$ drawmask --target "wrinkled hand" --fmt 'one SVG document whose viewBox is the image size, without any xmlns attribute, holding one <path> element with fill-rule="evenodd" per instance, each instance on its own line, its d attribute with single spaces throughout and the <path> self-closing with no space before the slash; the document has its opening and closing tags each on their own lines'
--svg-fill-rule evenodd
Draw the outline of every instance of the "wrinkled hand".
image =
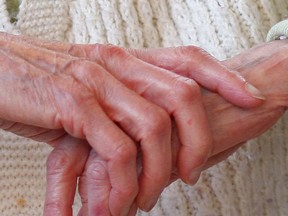
<svg viewBox="0 0 288 216">
<path fill-rule="evenodd" d="M 171 140 L 171 123 L 170 116 L 174 116 L 181 143 L 177 165 L 181 179 L 188 183 L 192 183 L 200 176 L 200 171 L 205 163 L 213 148 L 211 136 L 204 108 L 201 99 L 200 88 L 194 81 L 155 66 L 143 61 L 121 48 L 108 45 L 73 45 L 57 43 L 47 43 L 32 39 L 0 33 L 0 67 L 1 75 L 0 108 L 1 128 L 5 129 L 23 136 L 48 143 L 54 146 L 65 137 L 84 139 L 93 147 L 99 158 L 107 163 L 107 169 L 111 187 L 109 199 L 109 207 L 113 215 L 122 215 L 128 212 L 138 193 L 137 205 L 145 210 L 149 210 L 155 203 L 159 195 L 169 180 L 172 167 Z M 261 95 L 256 89 L 228 70 L 201 49 L 193 47 L 174 49 L 174 54 L 181 57 L 189 56 L 192 67 L 188 68 L 196 81 L 211 90 L 219 93 L 228 100 L 244 107 L 254 107 L 262 103 Z M 139 191 L 136 164 L 137 148 L 142 150 L 142 168 L 140 176 Z"/>
<path fill-rule="evenodd" d="M 203 100 L 208 115 L 208 119 L 212 130 L 214 149 L 203 169 L 203 170 L 224 160 L 238 148 L 245 141 L 258 136 L 272 126 L 283 114 L 288 104 L 288 58 L 287 56 L 288 42 L 284 41 L 274 41 L 274 42 L 262 44 L 224 62 L 227 67 L 236 69 L 248 80 L 254 83 L 265 95 L 267 99 L 263 105 L 257 108 L 249 109 L 242 109 L 237 107 L 226 101 L 218 95 L 207 91 L 203 91 Z M 107 171 L 107 163 L 101 159 L 92 151 L 85 166 L 84 171 L 80 179 L 80 194 L 82 198 L 82 208 L 79 215 L 88 215 L 93 212 L 102 215 L 110 215 L 108 202 L 110 194 L 111 185 Z M 71 200 L 73 198 L 65 184 L 61 184 L 62 179 L 68 174 L 78 176 L 81 170 L 69 170 L 62 169 L 57 177 L 57 182 L 63 187 L 49 187 L 54 194 L 58 194 L 58 200 L 66 201 L 66 206 L 71 206 Z M 172 142 L 174 159 L 177 154 L 180 143 L 177 137 L 176 130 L 173 130 Z M 178 174 L 176 169 L 171 175 L 170 183 L 178 178 Z M 177 67 L 178 58 L 168 60 L 171 65 L 170 70 L 173 70 L 173 62 Z M 137 208 L 135 203 L 130 210 L 130 215 L 135 215 Z M 146 55 L 142 55 L 138 52 L 138 57 L 147 60 Z M 52 184 L 56 179 L 48 181 L 48 185 Z M 159 55 L 162 58 L 166 56 L 167 52 L 164 52 L 163 56 Z M 78 159 L 75 153 L 75 164 Z M 72 177 L 69 181 L 76 181 Z M 147 56 L 151 54 L 146 50 Z M 154 56 L 153 60 L 159 60 Z M 164 61 L 160 61 L 164 66 Z M 46 197 L 50 197 L 48 192 Z M 53 158 L 53 154 L 49 158 Z"/>
</svg>

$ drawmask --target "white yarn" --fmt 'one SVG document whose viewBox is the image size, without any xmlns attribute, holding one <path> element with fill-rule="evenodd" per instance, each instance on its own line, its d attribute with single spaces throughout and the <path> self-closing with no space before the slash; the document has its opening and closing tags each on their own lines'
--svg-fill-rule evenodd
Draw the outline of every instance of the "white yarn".
<svg viewBox="0 0 288 216">
<path fill-rule="evenodd" d="M 218 58 L 223 59 L 230 57 L 258 43 L 263 42 L 270 27 L 282 19 L 288 12 L 288 1 L 282 0 L 166 0 L 23 0 L 16 25 L 10 24 L 4 0 L 0 0 L 0 30 L 12 33 L 18 33 L 32 35 L 41 38 L 80 43 L 111 43 L 122 46 L 139 48 L 146 47 L 162 47 L 194 44 L 202 47 Z M 194 187 L 187 186 L 180 182 L 175 183 L 165 190 L 156 207 L 149 213 L 138 212 L 139 215 L 164 216 L 187 216 L 191 215 L 204 216 L 242 216 L 267 215 L 280 216 L 288 215 L 288 168 L 288 151 L 287 146 L 288 134 L 287 115 L 266 134 L 244 146 L 226 161 L 210 169 L 203 174 L 199 183 Z M 45 190 L 45 161 L 48 154 L 51 150 L 47 145 L 20 138 L 5 132 L 0 132 L 0 215 L 6 216 L 23 215 L 28 216 L 41 215 Z M 78 198 L 75 203 L 75 211 L 81 206 Z"/>
</svg>

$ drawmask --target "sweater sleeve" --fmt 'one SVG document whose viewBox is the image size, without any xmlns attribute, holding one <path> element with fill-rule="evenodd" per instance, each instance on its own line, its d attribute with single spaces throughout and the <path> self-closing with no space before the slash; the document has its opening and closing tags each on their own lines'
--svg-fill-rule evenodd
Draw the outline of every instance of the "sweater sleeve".
<svg viewBox="0 0 288 216">
<path fill-rule="evenodd" d="M 8 12 L 10 16 L 11 20 L 12 23 L 16 21 L 17 20 L 17 16 L 19 9 L 19 4 L 20 4 L 22 0 L 6 0 L 6 4 Z"/>
<path fill-rule="evenodd" d="M 287 37 L 288 39 L 288 19 L 284 20 L 278 23 L 271 28 L 267 35 L 267 36 L 266 40 L 269 41 L 279 39 L 281 39 L 281 37 Z"/>
</svg>

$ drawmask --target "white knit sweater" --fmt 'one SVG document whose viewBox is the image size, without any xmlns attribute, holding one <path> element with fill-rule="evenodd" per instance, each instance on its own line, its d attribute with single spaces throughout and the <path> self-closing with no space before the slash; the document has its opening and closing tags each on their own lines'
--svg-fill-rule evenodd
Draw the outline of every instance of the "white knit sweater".
<svg viewBox="0 0 288 216">
<path fill-rule="evenodd" d="M 272 25 L 283 19 L 288 11 L 288 0 L 23 0 L 16 24 L 11 24 L 9 19 L 4 0 L 0 0 L 0 31 L 4 31 L 17 34 L 26 34 L 48 39 L 81 43 L 108 43 L 137 48 L 146 47 L 173 46 L 193 44 L 200 46 L 220 59 L 228 58 L 264 40 L 269 29 Z M 150 214 L 157 216 L 186 216 L 190 215 L 207 216 L 268 216 L 288 215 L 288 123 L 288 115 L 279 121 L 280 122 L 264 135 L 246 145 L 226 161 L 206 171 L 197 185 L 191 188 L 178 181 L 165 191 L 157 205 Z M 42 214 L 42 210 L 45 190 L 45 161 L 48 154 L 51 150 L 47 145 L 27 140 L 5 132 L 0 132 L 0 216 L 38 216 Z M 79 209 L 80 203 L 78 198 L 75 202 L 75 209 Z M 138 215 L 146 215 L 140 211 Z"/>
</svg>

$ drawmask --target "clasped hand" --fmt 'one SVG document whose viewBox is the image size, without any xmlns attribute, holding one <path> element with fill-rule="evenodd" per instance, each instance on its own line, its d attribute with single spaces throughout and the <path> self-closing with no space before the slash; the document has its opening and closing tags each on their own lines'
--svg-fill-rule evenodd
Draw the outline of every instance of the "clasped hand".
<svg viewBox="0 0 288 216">
<path fill-rule="evenodd" d="M 263 98 L 260 92 L 237 73 L 229 70 L 218 61 L 199 48 L 193 46 L 174 48 L 147 50 L 128 50 L 110 45 L 77 45 L 43 41 L 21 36 L 14 36 L 2 33 L 0 37 L 0 83 L 0 127 L 22 136 L 47 143 L 55 148 L 47 161 L 48 173 L 45 215 L 70 215 L 78 176 L 80 176 L 79 187 L 83 205 L 80 214 L 87 215 L 121 215 L 134 214 L 138 207 L 147 211 L 153 207 L 162 191 L 171 180 L 171 174 L 176 170 L 182 180 L 190 185 L 195 183 L 214 149 L 212 136 L 202 99 L 200 86 L 217 93 L 233 104 L 247 108 L 262 104 Z M 173 142 L 172 134 L 179 138 L 179 142 Z"/>
</svg>

